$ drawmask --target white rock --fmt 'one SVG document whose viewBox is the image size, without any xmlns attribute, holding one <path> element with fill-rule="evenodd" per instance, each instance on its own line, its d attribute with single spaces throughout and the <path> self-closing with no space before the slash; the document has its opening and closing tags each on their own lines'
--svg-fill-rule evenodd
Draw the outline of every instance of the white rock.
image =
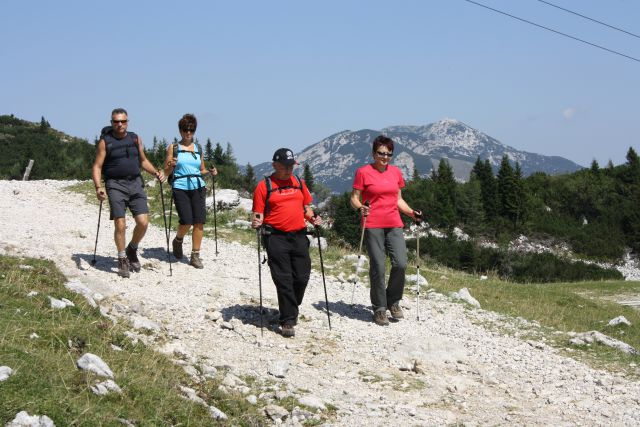
<svg viewBox="0 0 640 427">
<path fill-rule="evenodd" d="M 75 306 L 75 304 L 69 300 L 65 298 L 62 298 L 61 301 L 63 302 L 68 306 Z"/>
<path fill-rule="evenodd" d="M 158 323 L 154 322 L 147 318 L 142 316 L 132 316 L 131 320 L 133 328 L 139 330 L 148 330 L 157 333 L 161 331 L 162 327 Z"/>
<path fill-rule="evenodd" d="M 13 420 L 4 425 L 7 427 L 55 427 L 55 425 L 49 417 L 45 415 L 39 416 L 37 415 L 31 416 L 25 411 L 20 411 Z"/>
<path fill-rule="evenodd" d="M 317 397 L 313 395 L 305 395 L 298 399 L 300 403 L 304 405 L 315 409 L 326 410 L 326 407 L 322 400 Z"/>
<path fill-rule="evenodd" d="M 193 377 L 197 377 L 199 376 L 199 372 L 194 366 L 190 365 L 184 365 L 183 368 L 184 372 Z"/>
<path fill-rule="evenodd" d="M 194 389 L 187 387 L 183 386 L 179 386 L 180 390 L 182 391 L 184 395 L 187 399 L 202 405 L 207 406 L 206 402 L 201 398 L 198 396 Z"/>
<path fill-rule="evenodd" d="M 278 420 L 280 421 L 285 418 L 289 416 L 289 412 L 284 408 L 280 406 L 271 404 L 266 406 L 263 410 L 266 416 L 270 417 L 274 421 Z"/>
<path fill-rule="evenodd" d="M 227 321 L 225 321 L 221 323 L 221 328 L 223 329 L 230 330 L 234 330 L 234 328 L 233 324 Z"/>
<path fill-rule="evenodd" d="M 14 372 L 10 367 L 6 366 L 0 366 L 0 381 L 3 381 L 9 378 Z"/>
<path fill-rule="evenodd" d="M 216 377 L 218 371 L 215 367 L 207 365 L 202 365 L 201 368 L 202 373 L 204 377 L 211 378 L 215 378 L 215 375 Z"/>
<path fill-rule="evenodd" d="M 113 373 L 106 363 L 98 356 L 90 353 L 86 353 L 76 362 L 77 366 L 81 369 L 89 371 L 101 376 L 112 378 L 115 377 Z"/>
<path fill-rule="evenodd" d="M 77 279 L 72 279 L 65 283 L 65 287 L 70 290 L 84 296 L 88 303 L 93 307 L 97 307 L 97 304 L 91 294 L 91 290 L 81 282 Z"/>
<path fill-rule="evenodd" d="M 205 314 L 205 318 L 210 320 L 216 322 L 222 318 L 223 317 L 222 313 L 216 310 L 210 313 Z"/>
<path fill-rule="evenodd" d="M 314 231 L 314 235 L 307 235 L 307 237 L 310 243 L 310 247 L 313 248 L 318 248 L 318 240 Z M 327 249 L 328 246 L 327 241 L 324 237 L 320 237 L 320 242 L 321 248 L 323 251 Z"/>
<path fill-rule="evenodd" d="M 571 344 L 582 345 L 595 342 L 614 348 L 629 354 L 635 355 L 640 354 L 635 348 L 623 342 L 610 337 L 597 331 L 590 331 L 578 334 L 570 340 Z"/>
<path fill-rule="evenodd" d="M 31 339 L 35 339 L 39 338 L 39 335 L 37 333 L 33 332 L 34 333 L 30 334 L 29 338 Z"/>
<path fill-rule="evenodd" d="M 39 294 L 38 293 L 37 291 L 30 291 L 27 295 L 27 297 L 33 297 Z"/>
<path fill-rule="evenodd" d="M 59 300 L 50 296 L 48 296 L 52 308 L 57 309 L 63 309 L 67 307 L 68 305 L 66 301 L 69 301 L 65 299 Z M 73 306 L 73 302 L 69 305 Z"/>
<path fill-rule="evenodd" d="M 237 190 L 225 189 L 216 189 L 215 195 L 216 197 L 216 209 L 221 210 L 227 210 L 232 209 L 236 207 L 240 204 L 240 199 L 239 194 Z M 213 196 L 206 197 L 206 205 L 208 209 L 213 209 Z"/>
<path fill-rule="evenodd" d="M 284 378 L 289 368 L 289 362 L 285 360 L 276 360 L 269 365 L 268 369 L 268 373 L 278 378 Z"/>
<path fill-rule="evenodd" d="M 459 299 L 464 301 L 475 307 L 480 308 L 480 304 L 476 299 L 472 297 L 467 288 L 462 288 L 460 291 L 452 293 L 451 297 L 455 299 Z"/>
<path fill-rule="evenodd" d="M 214 406 L 209 406 L 209 411 L 212 418 L 216 420 L 227 420 L 227 415 L 223 412 Z"/>
<path fill-rule="evenodd" d="M 114 392 L 119 394 L 123 393 L 121 389 L 113 380 L 107 380 L 90 387 L 91 390 L 94 394 L 103 396 L 109 394 L 110 392 Z"/>
<path fill-rule="evenodd" d="M 257 404 L 257 397 L 255 395 L 251 394 L 246 397 L 247 402 L 248 402 L 253 405 Z"/>
<path fill-rule="evenodd" d="M 407 275 L 406 277 L 406 281 L 407 283 L 411 283 L 415 285 L 417 280 L 419 285 L 422 286 L 428 286 L 428 282 L 426 278 L 420 274 L 421 275 L 413 274 L 411 275 Z"/>
<path fill-rule="evenodd" d="M 628 326 L 631 326 L 631 323 L 622 315 L 610 320 L 608 323 L 609 326 L 615 326 L 620 324 L 624 324 Z"/>
</svg>

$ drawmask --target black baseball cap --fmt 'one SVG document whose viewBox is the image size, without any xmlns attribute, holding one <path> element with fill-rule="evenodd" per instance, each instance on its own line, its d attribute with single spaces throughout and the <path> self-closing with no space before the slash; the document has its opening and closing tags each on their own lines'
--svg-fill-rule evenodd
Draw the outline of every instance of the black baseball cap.
<svg viewBox="0 0 640 427">
<path fill-rule="evenodd" d="M 293 152 L 287 148 L 280 148 L 274 153 L 272 161 L 288 166 L 299 163 L 295 159 Z"/>
</svg>

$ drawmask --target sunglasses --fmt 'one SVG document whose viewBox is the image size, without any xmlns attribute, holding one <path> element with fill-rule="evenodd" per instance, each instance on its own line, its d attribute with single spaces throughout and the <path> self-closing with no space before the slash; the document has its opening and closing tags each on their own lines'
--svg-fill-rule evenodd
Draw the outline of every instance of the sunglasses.
<svg viewBox="0 0 640 427">
<path fill-rule="evenodd" d="M 393 154 L 392 152 L 384 152 L 376 151 L 376 154 L 381 157 L 386 157 L 390 158 L 394 155 Z"/>
<path fill-rule="evenodd" d="M 114 124 L 119 124 L 117 123 L 124 124 L 125 124 L 129 121 L 126 119 L 124 120 L 112 120 L 110 121 Z"/>
<path fill-rule="evenodd" d="M 185 128 L 187 129 L 183 129 L 181 130 L 185 133 L 192 132 L 190 133 L 195 133 L 196 129 L 194 128 Z"/>
</svg>

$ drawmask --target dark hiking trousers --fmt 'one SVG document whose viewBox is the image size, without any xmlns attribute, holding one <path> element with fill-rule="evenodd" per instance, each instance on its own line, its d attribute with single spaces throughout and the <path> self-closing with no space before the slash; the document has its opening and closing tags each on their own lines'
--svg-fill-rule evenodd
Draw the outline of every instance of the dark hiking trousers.
<svg viewBox="0 0 640 427">
<path fill-rule="evenodd" d="M 276 284 L 281 325 L 296 325 L 299 311 L 298 307 L 302 302 L 307 284 L 310 276 L 311 262 L 309 254 L 309 241 L 304 230 L 300 232 L 284 233 L 278 232 L 272 233 L 268 238 L 267 250 L 268 258 L 268 263 L 273 281 Z"/>
<path fill-rule="evenodd" d="M 374 311 L 385 310 L 402 299 L 405 282 L 405 273 L 407 266 L 407 251 L 402 228 L 366 228 L 365 233 L 365 242 L 370 261 L 370 296 Z M 387 285 L 385 285 L 386 253 L 388 253 L 391 261 L 391 269 Z"/>
</svg>

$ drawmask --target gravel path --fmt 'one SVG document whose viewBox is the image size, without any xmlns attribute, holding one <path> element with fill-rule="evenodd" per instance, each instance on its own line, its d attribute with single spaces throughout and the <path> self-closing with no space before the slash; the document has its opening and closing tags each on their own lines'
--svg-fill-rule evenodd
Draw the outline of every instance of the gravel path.
<svg viewBox="0 0 640 427">
<path fill-rule="evenodd" d="M 494 313 L 468 309 L 432 292 L 421 304 L 421 322 L 415 320 L 414 301 L 404 300 L 406 319 L 384 328 L 371 324 L 367 289 L 357 289 L 355 307 L 350 307 L 351 288 L 330 277 L 327 281 L 332 313 L 332 331 L 328 331 L 321 276 L 313 272 L 294 339 L 284 339 L 275 333 L 276 294 L 267 269 L 263 268 L 263 290 L 270 323 L 260 337 L 256 248 L 219 240 L 219 256 L 213 254 L 213 241 L 204 239 L 202 256 L 205 270 L 195 270 L 184 261 L 173 264 L 173 276 L 169 278 L 164 230 L 151 226 L 140 248 L 143 271 L 123 280 L 115 274 L 113 230 L 106 208 L 103 212 L 96 268 L 91 267 L 97 219 L 97 207 L 85 203 L 83 196 L 63 190 L 69 182 L 47 181 L 0 181 L 0 253 L 53 259 L 64 274 L 106 297 L 100 304 L 112 314 L 149 319 L 165 328 L 159 349 L 165 352 L 174 348 L 213 365 L 229 365 L 233 372 L 275 382 L 295 396 L 316 398 L 337 408 L 336 425 L 440 425 L 452 423 L 506 425 L 640 425 L 640 383 L 588 367 L 560 354 L 540 341 L 518 339 L 518 331 L 526 330 L 535 335 L 535 325 L 506 322 Z M 267 372 L 277 362 L 289 362 L 285 378 L 276 378 Z M 508 335 L 480 325 L 490 323 L 516 331 Z M 223 319 L 213 320 L 220 313 Z"/>
</svg>

